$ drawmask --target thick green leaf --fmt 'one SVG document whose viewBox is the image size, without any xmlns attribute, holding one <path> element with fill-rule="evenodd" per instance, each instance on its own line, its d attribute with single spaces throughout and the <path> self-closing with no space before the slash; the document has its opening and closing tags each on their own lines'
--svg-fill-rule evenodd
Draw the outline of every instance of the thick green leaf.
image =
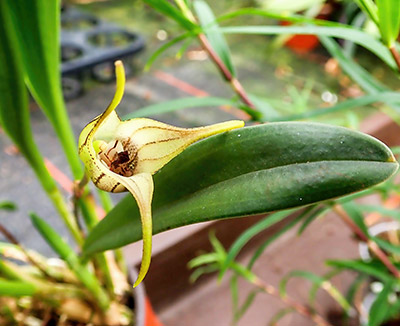
<svg viewBox="0 0 400 326">
<path fill-rule="evenodd" d="M 239 129 L 208 138 L 191 146 L 168 164 L 154 176 L 155 186 L 153 204 L 153 234 L 173 228 L 199 222 L 239 216 L 243 216 L 301 206 L 341 196 L 367 188 L 383 181 L 397 170 L 398 165 L 389 149 L 379 141 L 367 135 L 340 127 L 309 123 L 291 122 L 287 123 L 272 123 Z M 89 235 L 85 244 L 84 255 L 121 246 L 139 240 L 141 236 L 141 227 L 138 209 L 135 201 L 131 196 L 127 196 L 101 221 Z"/>
<path fill-rule="evenodd" d="M 232 99 L 228 99 L 216 97 L 186 97 L 164 102 L 157 103 L 140 109 L 122 117 L 125 120 L 140 117 L 147 117 L 153 115 L 160 114 L 182 109 L 195 107 L 216 106 L 233 106 L 238 103 Z"/>
<path fill-rule="evenodd" d="M 223 34 L 220 30 L 219 26 L 211 9 L 205 1 L 201 0 L 194 0 L 194 8 L 199 19 L 201 25 L 212 47 L 221 59 L 232 75 L 236 74 L 232 61 L 228 44 L 227 43 Z"/>
<path fill-rule="evenodd" d="M 378 10 L 379 22 L 379 28 L 383 42 L 388 46 L 392 46 L 394 42 L 397 38 L 399 34 L 400 22 L 400 15 L 399 0 L 377 0 L 376 2 Z"/>
<path fill-rule="evenodd" d="M 365 48 L 377 56 L 393 69 L 397 68 L 396 64 L 389 51 L 381 42 L 372 36 L 358 29 L 350 27 L 313 26 L 232 26 L 228 27 L 221 27 L 221 29 L 224 33 L 235 34 L 257 34 L 270 35 L 293 34 L 318 35 L 323 35 L 349 40 Z"/>
</svg>

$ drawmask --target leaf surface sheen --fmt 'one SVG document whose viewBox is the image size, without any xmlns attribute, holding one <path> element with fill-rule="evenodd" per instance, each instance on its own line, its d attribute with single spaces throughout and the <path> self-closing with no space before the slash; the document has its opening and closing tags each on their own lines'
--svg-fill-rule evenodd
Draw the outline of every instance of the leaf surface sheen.
<svg viewBox="0 0 400 326">
<path fill-rule="evenodd" d="M 154 234 L 173 228 L 194 223 L 231 217 L 244 216 L 301 206 L 338 197 L 364 189 L 383 181 L 392 175 L 397 169 L 398 165 L 389 149 L 381 142 L 367 135 L 341 127 L 312 123 L 290 122 L 266 124 L 239 129 L 208 138 L 191 146 L 168 164 L 154 176 L 153 229 Z M 84 255 L 121 246 L 139 240 L 141 236 L 141 229 L 137 205 L 130 195 L 123 199 L 91 233 L 86 241 Z"/>
</svg>

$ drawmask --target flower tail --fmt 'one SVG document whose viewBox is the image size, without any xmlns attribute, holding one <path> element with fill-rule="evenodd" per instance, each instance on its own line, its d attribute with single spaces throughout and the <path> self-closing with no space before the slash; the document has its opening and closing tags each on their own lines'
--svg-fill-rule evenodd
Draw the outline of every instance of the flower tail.
<svg viewBox="0 0 400 326">
<path fill-rule="evenodd" d="M 133 286 L 135 287 L 142 282 L 149 268 L 151 259 L 152 243 L 152 219 L 151 206 L 153 191 L 154 187 L 152 177 L 150 173 L 140 173 L 129 178 L 117 177 L 122 185 L 125 186 L 134 197 L 138 204 L 141 218 L 143 241 L 143 249 L 141 265 L 138 277 Z"/>
</svg>

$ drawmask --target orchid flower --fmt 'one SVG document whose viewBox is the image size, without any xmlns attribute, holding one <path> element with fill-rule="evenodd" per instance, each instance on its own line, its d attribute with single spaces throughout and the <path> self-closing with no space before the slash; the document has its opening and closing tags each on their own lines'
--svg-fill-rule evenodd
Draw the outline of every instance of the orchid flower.
<svg viewBox="0 0 400 326">
<path fill-rule="evenodd" d="M 229 121 L 208 126 L 190 129 L 177 128 L 151 119 L 139 118 L 123 121 L 118 116 L 115 109 L 122 99 L 125 85 L 125 72 L 121 61 L 117 61 L 115 65 L 117 83 L 115 95 L 107 109 L 100 115 L 91 121 L 83 130 L 79 138 L 79 155 L 85 165 L 87 174 L 98 188 L 113 193 L 129 191 L 135 199 L 138 205 L 142 224 L 143 247 L 142 260 L 138 277 L 134 284 L 134 288 L 143 280 L 149 268 L 151 256 L 152 238 L 152 220 L 151 205 L 153 193 L 153 184 L 152 175 L 156 172 L 195 141 L 212 135 L 244 126 L 244 121 Z"/>
</svg>

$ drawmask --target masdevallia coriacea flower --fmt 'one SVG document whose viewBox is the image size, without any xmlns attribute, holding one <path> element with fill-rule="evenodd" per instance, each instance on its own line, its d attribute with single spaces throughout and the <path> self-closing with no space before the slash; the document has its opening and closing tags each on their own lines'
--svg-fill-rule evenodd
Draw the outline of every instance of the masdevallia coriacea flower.
<svg viewBox="0 0 400 326">
<path fill-rule="evenodd" d="M 142 226 L 143 246 L 142 261 L 138 277 L 134 284 L 135 287 L 143 280 L 149 268 L 151 256 L 152 236 L 152 219 L 151 206 L 153 191 L 153 184 L 152 175 L 156 172 L 195 141 L 209 136 L 243 126 L 245 122 L 236 120 L 216 124 L 209 126 L 190 129 L 179 128 L 146 118 L 137 118 L 125 121 L 121 121 L 115 110 L 122 98 L 125 85 L 125 75 L 123 66 L 121 61 L 117 61 L 115 65 L 116 69 L 117 85 L 114 97 L 107 109 L 100 115 L 90 122 L 83 130 L 79 138 L 79 155 L 84 163 L 88 175 L 96 186 L 105 191 L 117 193 L 118 192 L 129 191 L 135 199 L 139 208 Z"/>
</svg>

